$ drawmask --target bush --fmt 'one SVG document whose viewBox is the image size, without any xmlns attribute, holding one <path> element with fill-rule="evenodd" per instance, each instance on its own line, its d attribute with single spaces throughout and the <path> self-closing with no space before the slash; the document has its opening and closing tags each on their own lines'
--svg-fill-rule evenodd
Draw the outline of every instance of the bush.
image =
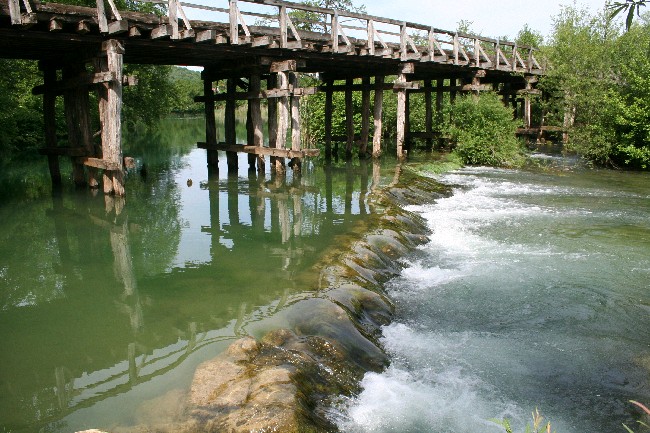
<svg viewBox="0 0 650 433">
<path fill-rule="evenodd" d="M 511 109 L 505 107 L 495 92 L 482 93 L 479 97 L 468 95 L 458 98 L 451 109 L 451 120 L 447 128 L 447 132 L 455 146 L 454 152 L 458 155 L 464 164 L 514 167 L 523 165 L 524 157 L 521 143 L 516 137 L 518 122 L 514 120 Z"/>
</svg>

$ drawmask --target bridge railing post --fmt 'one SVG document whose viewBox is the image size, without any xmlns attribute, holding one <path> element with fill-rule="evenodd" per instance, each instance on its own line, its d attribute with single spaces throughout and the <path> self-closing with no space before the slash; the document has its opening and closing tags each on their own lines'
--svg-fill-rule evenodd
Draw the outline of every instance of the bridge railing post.
<svg viewBox="0 0 650 433">
<path fill-rule="evenodd" d="M 230 35 L 230 40 L 231 44 L 238 45 L 239 43 L 239 12 L 237 4 L 237 0 L 229 0 L 229 13 Z"/>
<path fill-rule="evenodd" d="M 331 19 L 332 23 L 331 25 L 332 31 L 331 29 L 332 43 L 332 50 L 335 54 L 339 52 L 339 18 L 338 13 L 336 10 L 335 13 L 331 15 Z"/>
<path fill-rule="evenodd" d="M 168 0 L 168 13 L 169 23 L 172 27 L 172 39 L 179 39 L 178 15 L 178 0 Z"/>
</svg>

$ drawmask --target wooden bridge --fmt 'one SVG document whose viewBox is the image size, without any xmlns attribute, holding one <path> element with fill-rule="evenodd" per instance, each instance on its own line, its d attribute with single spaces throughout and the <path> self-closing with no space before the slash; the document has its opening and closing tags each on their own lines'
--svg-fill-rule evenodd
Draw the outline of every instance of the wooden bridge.
<svg viewBox="0 0 650 433">
<path fill-rule="evenodd" d="M 530 95 L 538 94 L 535 85 L 543 70 L 532 48 L 518 46 L 514 43 L 438 29 L 430 26 L 362 14 L 321 8 L 279 0 L 213 0 L 225 7 L 196 5 L 175 0 L 139 0 L 159 6 L 160 15 L 118 10 L 112 0 L 98 0 L 95 8 L 27 0 L 0 0 L 0 57 L 38 60 L 45 83 L 32 91 L 43 96 L 46 141 L 42 153 L 48 156 L 53 185 L 61 183 L 59 157 L 72 157 L 74 182 L 99 187 L 98 170 L 103 171 L 104 192 L 124 195 L 123 176 L 130 159 L 123 157 L 121 142 L 122 86 L 138 84 L 136 78 L 123 75 L 123 63 L 203 66 L 204 94 L 195 99 L 206 106 L 206 141 L 197 145 L 207 150 L 208 166 L 217 167 L 219 150 L 227 152 L 229 170 L 237 170 L 237 152 L 249 153 L 249 166 L 264 170 L 265 156 L 269 156 L 272 170 L 283 173 L 287 157 L 293 170 L 299 170 L 302 158 L 317 155 L 319 150 L 302 148 L 300 100 L 307 95 L 325 91 L 325 157 L 332 157 L 332 142 L 345 141 L 347 155 L 351 156 L 355 143 L 353 92 L 362 92 L 362 122 L 358 139 L 360 155 L 381 155 L 383 91 L 397 92 L 397 157 L 404 158 L 407 138 L 434 139 L 434 110 L 440 112 L 446 91 L 453 102 L 457 93 L 495 89 L 524 119 L 526 129 L 531 129 Z M 426 109 L 426 131 L 410 131 L 409 95 L 424 93 Z M 332 136 L 333 92 L 346 92 L 346 136 Z M 63 96 L 70 147 L 57 147 L 55 105 L 57 96 Z M 247 127 L 248 136 L 246 145 L 235 143 L 236 101 L 248 101 Z M 101 143 L 95 143 L 89 112 L 89 91 L 98 91 Z M 225 142 L 217 142 L 215 102 L 225 101 Z M 211 22 L 189 20 L 185 12 L 192 7 L 221 18 Z M 310 74 L 320 80 L 320 86 L 300 88 L 299 74 Z M 261 102 L 268 99 L 268 143 L 265 147 Z M 226 79 L 226 93 L 215 93 L 214 83 Z M 306 18 L 299 23 L 290 12 L 299 10 Z M 370 119 L 375 123 L 370 149 Z M 256 5 L 256 11 L 243 11 L 250 4 Z M 289 130 L 291 138 L 289 149 L 286 136 Z M 269 13 L 257 12 L 263 6 Z M 371 94 L 374 99 L 371 114 Z"/>
</svg>

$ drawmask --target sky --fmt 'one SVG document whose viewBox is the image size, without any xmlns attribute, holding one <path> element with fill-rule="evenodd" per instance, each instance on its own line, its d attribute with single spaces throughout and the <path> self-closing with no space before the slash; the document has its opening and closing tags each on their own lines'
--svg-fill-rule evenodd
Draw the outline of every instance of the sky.
<svg viewBox="0 0 650 433">
<path fill-rule="evenodd" d="M 470 29 L 475 33 L 491 37 L 507 36 L 514 38 L 520 29 L 526 24 L 532 29 L 542 33 L 546 37 L 552 32 L 553 18 L 561 11 L 561 5 L 573 5 L 573 0 L 499 0 L 495 1 L 475 0 L 373 0 L 365 3 L 369 14 L 409 21 L 428 25 L 447 30 L 455 30 L 459 21 L 464 20 L 472 22 Z M 577 7 L 584 7 L 594 14 L 602 10 L 606 0 L 577 0 Z"/>
<path fill-rule="evenodd" d="M 541 33 L 546 37 L 552 33 L 553 17 L 558 15 L 562 5 L 574 5 L 574 0 L 499 0 L 495 1 L 481 0 L 354 0 L 355 4 L 365 4 L 368 14 L 378 16 L 418 23 L 446 30 L 455 30 L 461 20 L 472 22 L 470 28 L 473 33 L 495 38 L 505 36 L 513 39 L 526 23 L 532 29 Z M 577 6 L 588 10 L 594 15 L 603 9 L 606 0 L 575 0 Z M 211 15 L 194 9 L 185 9 L 190 19 L 224 21 L 225 16 Z M 252 4 L 248 2 L 240 1 L 239 6 L 242 11 L 269 13 L 276 9 Z M 223 8 L 228 8 L 228 0 L 184 0 L 191 3 L 208 5 Z M 247 24 L 253 24 L 255 19 L 247 16 Z"/>
</svg>

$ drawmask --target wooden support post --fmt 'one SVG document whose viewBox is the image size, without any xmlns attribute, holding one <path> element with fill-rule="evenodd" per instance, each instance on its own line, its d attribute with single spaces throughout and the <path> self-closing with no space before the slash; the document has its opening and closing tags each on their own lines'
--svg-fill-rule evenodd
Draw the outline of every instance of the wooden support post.
<svg viewBox="0 0 650 433">
<path fill-rule="evenodd" d="M 433 131 L 433 105 L 432 94 L 433 86 L 431 80 L 427 80 L 424 82 L 425 92 L 425 130 L 427 134 L 426 142 L 427 150 L 431 150 L 433 145 L 433 141 L 432 137 Z"/>
<path fill-rule="evenodd" d="M 178 6 L 179 8 L 178 0 L 168 0 L 168 13 L 169 23 L 172 27 L 172 32 L 171 39 L 175 40 L 179 39 L 178 12 Z"/>
<path fill-rule="evenodd" d="M 53 90 L 53 86 L 56 81 L 56 70 L 53 66 L 41 62 L 40 66 L 43 71 L 45 90 L 43 97 L 44 127 L 45 129 L 45 145 L 46 149 L 53 149 L 57 147 L 56 126 L 56 94 Z M 62 183 L 58 156 L 53 154 L 48 154 L 48 163 L 52 184 L 54 188 L 59 187 Z"/>
<path fill-rule="evenodd" d="M 379 158 L 381 155 L 381 144 L 383 132 L 382 118 L 383 112 L 383 92 L 384 76 L 377 76 L 375 79 L 375 89 L 373 115 L 374 113 L 373 151 L 372 153 L 374 158 Z"/>
<path fill-rule="evenodd" d="M 251 99 L 249 102 L 251 117 L 251 121 L 253 133 L 253 139 L 252 143 L 247 143 L 259 147 L 263 147 L 264 143 L 264 140 L 262 128 L 263 125 L 261 107 L 261 99 Z M 259 74 L 252 74 L 250 81 L 250 85 L 249 92 L 258 93 L 261 91 L 261 78 Z M 265 161 L 263 155 L 257 155 L 257 169 L 259 173 L 264 173 L 265 169 Z"/>
<path fill-rule="evenodd" d="M 360 158 L 365 158 L 368 153 L 369 132 L 370 126 L 370 93 L 371 89 L 370 84 L 370 77 L 364 77 L 362 81 L 363 85 L 362 96 L 362 116 L 361 139 L 359 154 Z"/>
<path fill-rule="evenodd" d="M 407 91 L 406 87 L 397 87 L 397 155 L 398 159 L 403 159 L 407 156 L 404 147 L 406 138 L 407 126 Z M 400 65 L 398 73 L 397 84 L 407 84 L 407 73 L 414 73 L 414 64 L 410 63 Z"/>
<path fill-rule="evenodd" d="M 530 129 L 532 125 L 532 109 L 531 98 L 530 94 L 533 89 L 531 79 L 528 77 L 526 77 L 526 92 L 524 96 L 524 111 L 523 115 L 524 119 L 524 126 L 526 129 Z"/>
<path fill-rule="evenodd" d="M 246 127 L 246 140 L 245 145 L 252 145 L 254 138 L 254 133 L 252 117 L 252 107 L 251 100 L 248 100 L 247 106 Z M 255 172 L 256 160 L 257 158 L 255 154 L 249 153 L 247 157 L 249 169 L 249 173 Z"/>
<path fill-rule="evenodd" d="M 239 13 L 237 4 L 237 0 L 229 0 L 229 13 L 230 35 L 230 43 L 235 45 L 239 44 Z"/>
<path fill-rule="evenodd" d="M 89 103 L 88 88 L 81 85 L 77 87 L 68 89 L 64 91 L 64 102 L 69 144 L 71 148 L 84 148 L 88 156 L 96 156 L 92 140 Z M 77 63 L 66 66 L 63 70 L 63 81 L 80 79 L 86 75 L 85 63 Z M 78 186 L 82 186 L 86 185 L 86 181 L 83 164 L 73 157 L 72 160 L 74 182 Z M 97 180 L 97 168 L 88 167 L 89 181 L 88 183 L 91 188 L 98 188 L 99 184 Z"/>
<path fill-rule="evenodd" d="M 123 61 L 124 49 L 118 40 L 107 40 L 101 45 L 105 57 L 100 57 L 97 62 L 100 67 L 99 72 L 111 72 L 115 74 L 115 80 L 103 84 L 100 90 L 100 99 L 99 108 L 102 127 L 102 157 L 104 161 L 118 165 L 121 169 L 115 170 L 105 170 L 103 175 L 104 191 L 107 195 L 111 193 L 121 197 L 125 194 L 124 183 L 123 157 L 121 143 L 121 123 L 123 68 Z"/>
<path fill-rule="evenodd" d="M 406 97 L 404 112 L 404 126 L 405 130 L 404 135 L 404 148 L 408 153 L 411 149 L 411 115 L 410 117 L 411 111 L 410 106 L 411 94 L 408 89 L 405 92 L 405 99 Z"/>
<path fill-rule="evenodd" d="M 333 80 L 326 81 L 325 100 L 325 152 L 326 160 L 330 162 L 332 155 L 332 126 L 333 104 Z"/>
<path fill-rule="evenodd" d="M 217 138 L 215 112 L 215 108 L 213 82 L 211 76 L 212 71 L 207 68 L 204 71 L 203 83 L 204 84 L 205 106 L 206 136 L 206 143 L 210 146 L 217 146 Z M 213 169 L 218 169 L 218 165 L 219 161 L 218 156 L 218 151 L 209 148 L 207 151 L 207 166 Z"/>
<path fill-rule="evenodd" d="M 297 151 L 301 151 L 301 129 L 300 106 L 300 96 L 291 96 L 291 126 L 292 150 Z M 299 88 L 298 77 L 295 72 L 289 72 L 289 78 L 290 84 L 294 91 Z M 295 172 L 300 172 L 302 163 L 300 158 L 293 158 L 290 165 Z"/>
<path fill-rule="evenodd" d="M 347 79 L 346 82 L 345 98 L 346 120 L 346 159 L 351 158 L 355 132 L 354 123 L 353 91 L 352 85 L 354 84 L 353 79 Z"/>
<path fill-rule="evenodd" d="M 236 83 L 234 78 L 229 78 L 227 81 L 227 98 L 226 102 L 224 123 L 225 129 L 225 141 L 226 145 L 236 145 Z M 236 152 L 227 152 L 227 163 L 229 172 L 237 172 L 238 168 L 238 156 Z"/>
<path fill-rule="evenodd" d="M 272 148 L 277 148 L 278 124 L 278 98 L 270 98 L 268 101 L 268 125 L 269 147 Z M 273 89 L 277 88 L 278 78 L 276 73 L 271 73 L 267 81 L 267 89 Z M 270 156 L 271 171 L 275 171 L 278 163 L 276 157 Z"/>
<path fill-rule="evenodd" d="M 457 90 L 456 89 L 458 84 L 458 80 L 456 78 L 452 78 L 448 81 L 450 81 L 450 100 L 451 104 L 455 103 L 456 98 L 457 94 Z"/>
<path fill-rule="evenodd" d="M 286 140 L 289 123 L 290 110 L 289 109 L 289 98 L 285 96 L 279 99 L 278 110 L 279 119 L 278 122 L 278 131 L 276 144 L 276 148 L 280 148 L 284 149 L 286 146 Z M 286 72 L 282 71 L 278 73 L 278 89 L 283 90 L 289 90 L 289 80 Z M 284 158 L 276 158 L 276 172 L 285 172 L 285 163 Z"/>
</svg>

